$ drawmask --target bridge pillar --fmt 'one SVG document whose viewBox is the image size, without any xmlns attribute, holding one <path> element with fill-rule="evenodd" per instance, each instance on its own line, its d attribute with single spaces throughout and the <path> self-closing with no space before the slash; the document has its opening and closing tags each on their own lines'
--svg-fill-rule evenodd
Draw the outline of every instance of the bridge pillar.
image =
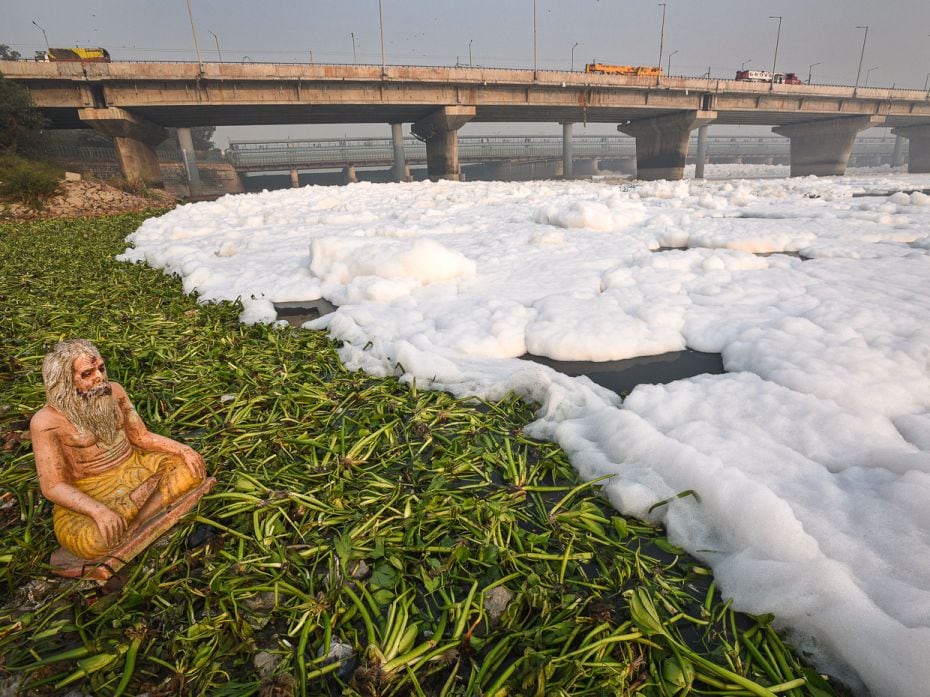
<svg viewBox="0 0 930 697">
<path fill-rule="evenodd" d="M 344 179 L 346 184 L 353 183 L 357 183 L 358 179 L 355 165 L 348 165 L 343 168 Z"/>
<path fill-rule="evenodd" d="M 617 130 L 632 136 L 636 139 L 637 179 L 646 180 L 654 180 L 661 179 L 682 180 L 691 131 L 713 121 L 717 115 L 715 111 L 693 110 L 634 121 L 618 125 Z"/>
<path fill-rule="evenodd" d="M 295 168 L 291 168 L 290 171 L 291 188 L 298 188 L 300 187 L 298 170 Z"/>
<path fill-rule="evenodd" d="M 573 124 L 570 122 L 563 122 L 562 152 L 563 164 L 562 169 L 564 178 L 569 179 L 573 178 Z"/>
<path fill-rule="evenodd" d="M 842 176 L 845 172 L 855 138 L 860 131 L 884 123 L 884 116 L 857 116 L 806 122 L 776 127 L 772 129 L 773 133 L 790 138 L 790 176 Z"/>
<path fill-rule="evenodd" d="M 426 142 L 427 160 L 427 168 L 430 179 L 434 181 L 441 179 L 459 180 L 461 176 L 458 154 L 458 145 L 457 130 L 474 117 L 476 113 L 475 107 L 461 106 L 448 106 L 437 110 L 411 125 L 411 132 Z"/>
<path fill-rule="evenodd" d="M 184 127 L 178 127 L 177 132 L 178 140 L 185 166 L 191 195 L 198 195 L 203 192 L 193 144 L 190 128 Z"/>
<path fill-rule="evenodd" d="M 577 174 L 580 176 L 591 176 L 599 174 L 599 160 L 595 158 L 587 158 L 578 160 L 577 165 Z"/>
<path fill-rule="evenodd" d="M 905 160 L 903 150 L 904 142 L 905 138 L 903 136 L 896 134 L 895 137 L 894 147 L 892 156 L 891 167 L 898 167 L 904 164 Z"/>
<path fill-rule="evenodd" d="M 393 151 L 393 178 L 395 182 L 399 182 L 410 181 L 409 175 L 409 171 L 406 164 L 402 127 L 402 123 L 390 123 L 391 128 Z"/>
<path fill-rule="evenodd" d="M 142 181 L 146 186 L 164 188 L 164 182 L 154 147 L 168 136 L 166 129 L 118 107 L 106 108 L 78 108 L 79 119 L 87 125 L 109 137 L 113 138 L 123 175 L 129 181 Z"/>
<path fill-rule="evenodd" d="M 706 124 L 698 128 L 698 147 L 695 166 L 695 179 L 704 179 L 704 167 L 707 155 L 707 138 L 708 126 Z"/>
<path fill-rule="evenodd" d="M 893 128 L 892 133 L 899 137 L 907 138 L 909 142 L 908 173 L 930 173 L 930 124 L 919 125 Z"/>
</svg>

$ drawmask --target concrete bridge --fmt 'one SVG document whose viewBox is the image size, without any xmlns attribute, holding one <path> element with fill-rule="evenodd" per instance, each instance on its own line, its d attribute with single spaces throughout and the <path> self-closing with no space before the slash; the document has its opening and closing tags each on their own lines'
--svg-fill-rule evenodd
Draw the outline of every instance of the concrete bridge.
<svg viewBox="0 0 930 697">
<path fill-rule="evenodd" d="M 458 130 L 467 122 L 557 122 L 563 125 L 562 150 L 565 176 L 571 176 L 573 123 L 617 123 L 618 130 L 635 138 L 637 175 L 640 179 L 681 179 L 692 130 L 699 129 L 699 151 L 709 123 L 772 125 L 775 133 L 790 139 L 791 175 L 843 175 L 858 132 L 873 126 L 891 126 L 895 134 L 909 140 L 909 172 L 930 172 L 930 95 L 922 90 L 760 83 L 706 78 L 621 76 L 572 72 L 460 67 L 451 68 L 297 64 L 166 63 L 47 63 L 20 61 L 3 64 L 3 75 L 28 87 L 36 103 L 56 128 L 92 127 L 114 139 L 125 176 L 157 185 L 161 179 L 153 146 L 165 138 L 164 126 L 178 127 L 182 148 L 191 151 L 187 127 L 205 125 L 388 123 L 392 125 L 395 177 L 403 179 L 405 163 L 402 124 L 411 123 L 411 132 L 425 142 L 429 177 L 459 179 Z"/>
</svg>

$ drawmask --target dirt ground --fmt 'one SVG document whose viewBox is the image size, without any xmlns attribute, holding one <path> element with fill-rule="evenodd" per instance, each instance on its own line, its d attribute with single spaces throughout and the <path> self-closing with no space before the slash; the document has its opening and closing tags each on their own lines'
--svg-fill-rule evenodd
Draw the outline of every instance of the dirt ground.
<svg viewBox="0 0 930 697">
<path fill-rule="evenodd" d="M 124 191 L 99 181 L 83 179 L 76 181 L 63 181 L 57 194 L 46 201 L 44 206 L 36 209 L 23 204 L 9 201 L 0 201 L 0 221 L 33 220 L 52 218 L 69 218 L 89 216 L 100 216 L 153 208 L 173 207 L 177 202 L 176 197 L 168 191 L 157 189 L 148 189 L 142 195 Z"/>
</svg>

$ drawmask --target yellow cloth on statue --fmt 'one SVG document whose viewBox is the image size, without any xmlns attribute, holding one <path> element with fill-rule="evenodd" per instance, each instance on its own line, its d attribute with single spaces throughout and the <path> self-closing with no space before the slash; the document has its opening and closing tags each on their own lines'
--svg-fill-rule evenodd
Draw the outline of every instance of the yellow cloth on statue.
<svg viewBox="0 0 930 697">
<path fill-rule="evenodd" d="M 129 458 L 117 466 L 100 474 L 86 477 L 72 482 L 73 486 L 122 516 L 130 524 L 139 513 L 139 508 L 129 497 L 143 482 L 156 475 L 160 476 L 158 487 L 164 505 L 172 503 L 185 493 L 199 484 L 201 480 L 192 473 L 181 457 L 167 454 L 134 450 Z M 53 526 L 58 541 L 64 548 L 76 556 L 85 559 L 92 559 L 105 555 L 111 548 L 106 545 L 95 521 L 90 517 L 55 504 L 53 511 Z"/>
</svg>

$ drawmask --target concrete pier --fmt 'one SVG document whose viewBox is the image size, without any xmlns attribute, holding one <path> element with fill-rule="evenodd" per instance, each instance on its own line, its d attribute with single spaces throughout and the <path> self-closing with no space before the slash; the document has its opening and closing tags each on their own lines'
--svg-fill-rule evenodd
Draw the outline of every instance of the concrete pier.
<svg viewBox="0 0 930 697">
<path fill-rule="evenodd" d="M 884 123 L 884 116 L 859 116 L 806 122 L 772 128 L 773 133 L 790 138 L 790 173 L 791 177 L 812 175 L 819 176 L 842 176 L 845 172 L 856 135 L 861 131 Z"/>
<path fill-rule="evenodd" d="M 427 166 L 430 179 L 434 181 L 441 179 L 460 180 L 461 172 L 458 155 L 458 146 L 457 131 L 476 115 L 476 107 L 460 106 L 446 106 L 435 111 L 425 118 L 413 124 L 410 132 L 426 142 Z"/>
<path fill-rule="evenodd" d="M 97 131 L 113 139 L 124 178 L 131 182 L 143 182 L 146 186 L 161 188 L 165 185 L 159 166 L 155 146 L 166 138 L 168 133 L 165 129 L 118 107 L 105 108 L 82 108 L 77 110 L 80 120 Z"/>
<path fill-rule="evenodd" d="M 348 165 L 343 168 L 343 172 L 344 180 L 346 184 L 357 183 L 358 179 L 355 165 Z"/>
<path fill-rule="evenodd" d="M 197 164 L 196 156 L 192 140 L 190 128 L 180 126 L 177 130 L 177 135 L 188 178 L 188 182 L 191 195 L 195 196 L 202 193 L 202 185 Z"/>
<path fill-rule="evenodd" d="M 410 181 L 408 168 L 406 162 L 403 139 L 402 123 L 391 123 L 391 129 L 394 161 L 393 166 L 394 182 Z"/>
<path fill-rule="evenodd" d="M 693 110 L 652 118 L 632 121 L 617 126 L 618 131 L 633 136 L 636 140 L 637 178 L 643 180 L 655 180 L 659 179 L 678 180 L 682 179 L 689 145 L 690 131 L 710 123 L 718 116 L 715 111 Z"/>
<path fill-rule="evenodd" d="M 570 180 L 573 176 L 573 155 L 572 151 L 573 141 L 573 125 L 570 121 L 562 124 L 563 129 L 562 146 L 563 168 L 563 177 Z"/>
<path fill-rule="evenodd" d="M 599 160 L 595 158 L 586 158 L 577 160 L 575 170 L 576 168 L 576 174 L 580 176 L 593 176 L 600 173 L 599 164 Z"/>
<path fill-rule="evenodd" d="M 892 129 L 892 133 L 899 137 L 906 138 L 909 140 L 908 173 L 930 173 L 930 124 L 904 127 L 899 127 Z"/>
<path fill-rule="evenodd" d="M 891 165 L 893 167 L 898 167 L 904 164 L 905 160 L 903 151 L 904 147 L 904 137 L 896 134 L 895 139 Z"/>
<path fill-rule="evenodd" d="M 698 130 L 698 147 L 695 166 L 695 179 L 704 179 L 704 166 L 706 161 L 707 149 L 707 141 L 708 125 L 703 125 Z"/>
<path fill-rule="evenodd" d="M 298 170 L 295 168 L 290 169 L 290 179 L 292 188 L 298 188 L 300 187 Z"/>
</svg>

